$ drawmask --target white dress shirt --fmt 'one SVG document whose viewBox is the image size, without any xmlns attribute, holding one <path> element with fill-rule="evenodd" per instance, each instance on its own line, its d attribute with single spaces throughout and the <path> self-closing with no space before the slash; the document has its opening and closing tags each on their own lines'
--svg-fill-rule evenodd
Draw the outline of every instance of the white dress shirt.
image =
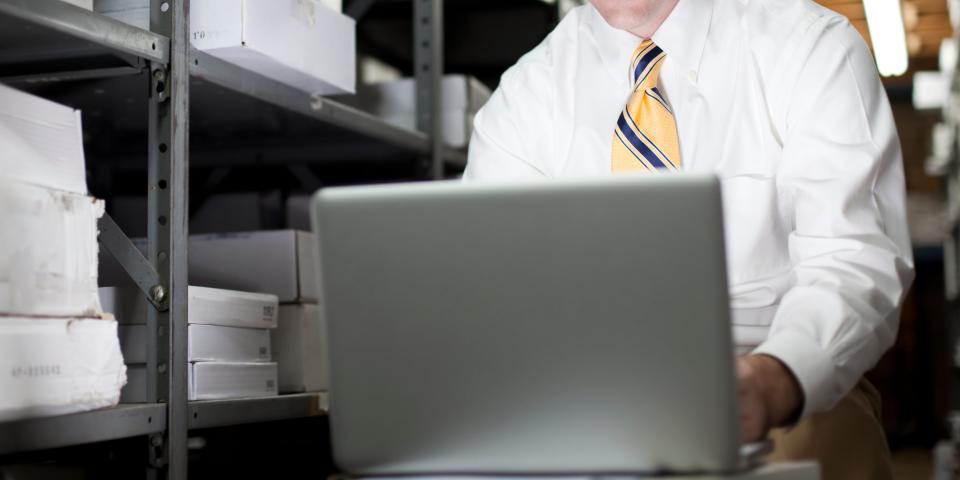
<svg viewBox="0 0 960 480">
<path fill-rule="evenodd" d="M 722 182 L 734 335 L 742 351 L 771 354 L 791 368 L 805 393 L 804 415 L 832 408 L 892 344 L 896 336 L 900 303 L 913 277 L 913 263 L 906 223 L 901 153 L 892 114 L 868 47 L 845 18 L 808 0 L 681 0 L 651 39 L 667 53 L 659 84 L 675 111 L 684 170 L 716 173 Z M 590 4 L 571 11 L 547 38 L 506 72 L 489 102 L 477 115 L 464 178 L 468 181 L 601 176 L 611 175 L 612 131 L 632 88 L 629 72 L 631 56 L 642 39 L 608 25 Z"/>
</svg>

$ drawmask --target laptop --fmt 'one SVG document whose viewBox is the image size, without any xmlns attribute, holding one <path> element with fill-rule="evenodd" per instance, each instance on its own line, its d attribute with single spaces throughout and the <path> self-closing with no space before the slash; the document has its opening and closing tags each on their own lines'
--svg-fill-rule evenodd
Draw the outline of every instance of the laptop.
<svg viewBox="0 0 960 480">
<path fill-rule="evenodd" d="M 712 472 L 736 471 L 741 464 L 719 180 L 712 176 L 670 174 L 590 180 L 495 184 L 448 182 L 333 188 L 319 191 L 312 203 L 313 229 L 318 233 L 323 301 L 328 321 L 331 430 L 335 464 L 353 476 L 423 475 L 550 475 Z"/>
</svg>

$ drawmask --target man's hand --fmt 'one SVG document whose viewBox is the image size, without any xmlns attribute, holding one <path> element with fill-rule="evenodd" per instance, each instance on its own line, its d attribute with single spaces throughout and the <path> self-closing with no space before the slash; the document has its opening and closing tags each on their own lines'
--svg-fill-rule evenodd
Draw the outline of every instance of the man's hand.
<svg viewBox="0 0 960 480">
<path fill-rule="evenodd" d="M 803 394 L 798 382 L 790 370 L 776 358 L 766 355 L 752 355 L 738 358 L 736 366 L 739 388 L 739 399 L 741 434 L 743 443 L 764 440 L 770 429 L 786 425 L 795 420 L 801 412 L 803 403 Z"/>
</svg>

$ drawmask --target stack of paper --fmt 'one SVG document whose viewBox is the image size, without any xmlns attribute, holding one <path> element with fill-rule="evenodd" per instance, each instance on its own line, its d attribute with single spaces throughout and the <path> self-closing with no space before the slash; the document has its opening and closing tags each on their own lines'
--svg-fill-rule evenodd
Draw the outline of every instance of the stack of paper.
<svg viewBox="0 0 960 480">
<path fill-rule="evenodd" d="M 0 230 L 0 295 L 0 314 L 38 316 L 91 317 L 100 316 L 101 310 L 97 295 L 98 246 L 97 239 L 97 223 L 104 211 L 104 203 L 84 195 L 57 190 L 7 178 L 0 169 L 0 217 L 5 225 Z M 5 154 L 0 150 L 0 160 Z"/>
<path fill-rule="evenodd" d="M 0 231 L 0 401 L 0 420 L 70 413 L 116 405 L 125 379 L 125 367 L 120 353 L 116 322 L 104 317 L 97 295 L 98 248 L 97 223 L 103 212 L 103 202 L 87 196 L 80 115 L 76 110 L 0 85 L 0 216 L 5 226 Z"/>
<path fill-rule="evenodd" d="M 0 319 L 0 421 L 71 413 L 116 405 L 125 379 L 125 370 L 117 339 L 117 325 L 115 321 L 96 319 L 45 319 L 8 317 Z"/>
<path fill-rule="evenodd" d="M 190 363 L 188 392 L 190 400 L 203 400 L 272 395 L 277 395 L 277 364 L 272 362 L 271 345 L 271 330 L 277 326 L 278 301 L 275 295 L 190 286 L 188 290 L 188 359 Z M 121 323 L 119 334 L 124 357 L 131 370 L 131 383 L 124 389 L 122 400 L 127 403 L 138 403 L 146 401 L 146 372 L 148 331 L 146 327 L 146 311 L 150 307 L 142 293 L 133 288 L 113 288 L 101 288 L 101 297 L 106 308 L 115 310 Z"/>
</svg>

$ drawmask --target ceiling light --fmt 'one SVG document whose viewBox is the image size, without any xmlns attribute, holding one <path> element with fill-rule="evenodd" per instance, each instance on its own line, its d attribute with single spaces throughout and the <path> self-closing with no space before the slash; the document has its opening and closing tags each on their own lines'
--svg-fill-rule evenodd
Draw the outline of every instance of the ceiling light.
<svg viewBox="0 0 960 480">
<path fill-rule="evenodd" d="M 863 0 L 868 27 L 879 72 L 884 76 L 891 76 L 900 75 L 906 72 L 908 65 L 908 54 L 902 14 L 899 0 Z"/>
</svg>

